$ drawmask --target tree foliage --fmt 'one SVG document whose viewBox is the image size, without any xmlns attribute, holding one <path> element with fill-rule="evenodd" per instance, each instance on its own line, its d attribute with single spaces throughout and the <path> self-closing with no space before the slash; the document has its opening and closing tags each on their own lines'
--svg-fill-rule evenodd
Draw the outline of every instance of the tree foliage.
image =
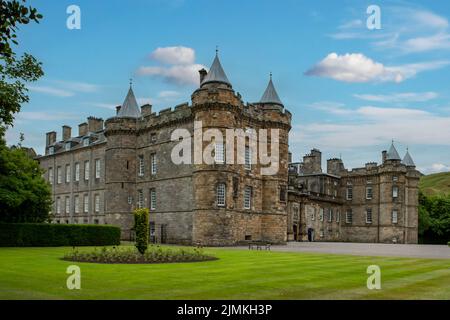
<svg viewBox="0 0 450 320">
<path fill-rule="evenodd" d="M 38 162 L 32 159 L 23 148 L 17 147 L 9 148 L 5 145 L 4 141 L 0 141 L 0 222 L 44 222 L 49 220 L 49 212 L 51 208 L 51 192 L 50 187 L 43 177 L 43 171 L 39 166 Z"/>
<path fill-rule="evenodd" d="M 0 0 L 0 124 L 3 128 L 0 130 L 0 134 L 4 134 L 4 126 L 13 125 L 14 114 L 20 111 L 22 104 L 30 101 L 27 92 L 26 83 L 32 82 L 37 80 L 43 76 L 42 64 L 35 59 L 32 55 L 25 53 L 18 59 L 10 44 L 18 44 L 16 32 L 21 24 L 27 24 L 33 21 L 38 23 L 42 17 L 35 8 L 27 7 L 22 4 L 25 0 L 20 1 L 16 0 L 10 1 Z"/>
<path fill-rule="evenodd" d="M 446 244 L 450 239 L 450 195 L 445 196 L 441 195 L 428 197 L 421 193 L 419 195 L 419 235 L 422 239 L 423 242 L 434 243 L 439 243 Z"/>
<path fill-rule="evenodd" d="M 39 21 L 43 16 L 37 12 L 37 9 L 24 6 L 25 0 L 20 1 L 16 0 L 10 1 L 0 0 L 0 56 L 12 57 L 13 51 L 11 47 L 11 43 L 18 45 L 16 33 L 20 24 L 28 24 L 33 21 L 39 24 Z"/>
<path fill-rule="evenodd" d="M 138 250 L 141 254 L 144 254 L 148 247 L 149 233 L 149 209 L 145 208 L 140 209 L 135 209 L 134 214 L 135 226 L 134 226 L 136 237 L 135 245 Z"/>
</svg>

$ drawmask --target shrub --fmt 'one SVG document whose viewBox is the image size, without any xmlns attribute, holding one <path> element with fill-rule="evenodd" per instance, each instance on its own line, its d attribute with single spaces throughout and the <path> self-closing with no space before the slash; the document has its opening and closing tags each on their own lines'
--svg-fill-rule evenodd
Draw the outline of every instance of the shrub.
<svg viewBox="0 0 450 320">
<path fill-rule="evenodd" d="M 148 247 L 149 233 L 149 211 L 146 207 L 141 209 L 135 209 L 134 214 L 135 225 L 134 227 L 136 236 L 135 245 L 138 251 L 142 254 L 144 254 Z"/>
<path fill-rule="evenodd" d="M 136 248 L 130 247 L 114 248 L 108 248 L 104 247 L 99 250 L 95 249 L 92 251 L 80 251 L 76 248 L 64 256 L 63 260 L 82 262 L 105 263 L 124 263 L 128 264 L 143 263 L 163 263 L 186 262 L 208 261 L 217 259 L 215 257 L 204 254 L 202 249 L 194 248 L 190 248 L 174 249 L 162 248 L 158 246 L 152 246 L 143 254 Z"/>
<path fill-rule="evenodd" d="M 37 223 L 0 223 L 0 246 L 54 246 L 93 246 L 116 245 L 120 244 L 120 228 L 115 226 L 97 225 L 81 225 L 59 224 Z"/>
</svg>

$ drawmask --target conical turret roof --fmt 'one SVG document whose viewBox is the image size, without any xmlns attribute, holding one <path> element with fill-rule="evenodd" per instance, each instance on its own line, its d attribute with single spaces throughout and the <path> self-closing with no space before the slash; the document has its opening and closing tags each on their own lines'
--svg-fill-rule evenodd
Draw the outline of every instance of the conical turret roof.
<svg viewBox="0 0 450 320">
<path fill-rule="evenodd" d="M 231 84 L 228 79 L 223 69 L 218 56 L 218 54 L 216 51 L 216 55 L 210 69 L 205 77 L 202 82 L 201 85 L 203 85 L 207 83 L 223 83 L 231 87 Z"/>
<path fill-rule="evenodd" d="M 402 162 L 404 165 L 408 166 L 415 167 L 415 164 L 410 154 L 408 148 L 405 156 Z"/>
<path fill-rule="evenodd" d="M 137 118 L 141 117 L 141 113 L 139 108 L 133 91 L 131 85 L 130 86 L 130 87 L 126 97 L 123 103 L 117 116 L 118 117 L 126 117 Z"/>
<path fill-rule="evenodd" d="M 261 104 L 277 104 L 283 106 L 283 104 L 280 99 L 274 86 L 272 79 L 272 75 L 270 75 L 270 79 L 267 87 L 260 101 Z"/>
<path fill-rule="evenodd" d="M 394 144 L 393 140 L 390 148 L 387 154 L 387 155 L 386 159 L 389 160 L 401 160 L 401 159 L 394 145 Z"/>
</svg>

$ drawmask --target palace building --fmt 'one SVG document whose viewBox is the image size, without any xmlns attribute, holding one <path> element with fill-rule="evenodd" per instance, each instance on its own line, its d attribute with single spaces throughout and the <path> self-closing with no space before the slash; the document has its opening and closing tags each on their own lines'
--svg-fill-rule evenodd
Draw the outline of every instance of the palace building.
<svg viewBox="0 0 450 320">
<path fill-rule="evenodd" d="M 347 170 L 340 159 L 327 160 L 327 173 L 322 172 L 320 151 L 314 150 L 299 163 L 293 163 L 289 151 L 289 132 L 291 128 L 291 114 L 284 106 L 276 91 L 271 78 L 260 102 L 244 103 L 240 94 L 234 91 L 216 55 L 209 71 L 199 70 L 200 86 L 191 94 L 191 104 L 187 103 L 154 113 L 151 105 L 138 106 L 131 85 L 123 104 L 117 107 L 116 114 L 105 121 L 94 116 L 78 126 L 78 133 L 74 136 L 69 126 L 62 126 L 62 136 L 59 140 L 55 131 L 47 133 L 45 155 L 37 157 L 52 188 L 53 203 L 52 216 L 55 223 L 109 224 L 120 226 L 123 240 L 133 237 L 133 209 L 147 206 L 150 210 L 150 235 L 153 241 L 167 243 L 215 245 L 234 245 L 253 240 L 263 240 L 276 244 L 294 240 L 417 243 L 418 205 L 418 181 L 420 176 L 408 152 L 402 161 L 393 144 L 388 152 L 383 152 L 382 164 L 369 163 L 363 168 Z M 225 160 L 228 155 L 224 142 L 199 142 L 203 150 L 213 143 L 214 164 L 205 164 L 200 162 L 173 164 L 172 151 L 180 142 L 171 138 L 176 129 L 185 129 L 194 140 L 197 131 L 218 130 L 225 136 L 229 129 L 241 129 L 246 133 L 277 129 L 279 145 L 278 169 L 274 175 L 261 174 L 263 166 L 253 158 L 250 140 L 256 136 L 250 135 L 245 140 L 244 164 L 235 164 Z M 269 135 L 267 144 L 269 151 L 273 138 Z"/>
</svg>

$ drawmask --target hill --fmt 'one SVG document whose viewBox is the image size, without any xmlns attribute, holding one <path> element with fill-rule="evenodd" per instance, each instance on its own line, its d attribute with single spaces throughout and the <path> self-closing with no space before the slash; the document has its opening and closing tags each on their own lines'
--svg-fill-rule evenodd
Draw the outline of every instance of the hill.
<svg viewBox="0 0 450 320">
<path fill-rule="evenodd" d="M 450 195 L 450 172 L 444 172 L 440 173 L 422 176 L 419 183 L 419 187 L 422 192 L 427 196 L 438 195 L 447 194 L 445 195 Z"/>
</svg>

